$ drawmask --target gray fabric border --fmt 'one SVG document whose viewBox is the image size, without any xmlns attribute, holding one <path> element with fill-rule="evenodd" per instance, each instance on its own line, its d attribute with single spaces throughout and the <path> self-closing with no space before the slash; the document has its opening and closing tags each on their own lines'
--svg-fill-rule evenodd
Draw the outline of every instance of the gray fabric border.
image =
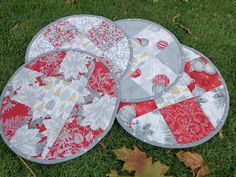
<svg viewBox="0 0 236 177">
<path fill-rule="evenodd" d="M 200 140 L 196 141 L 192 143 L 186 144 L 164 144 L 151 141 L 147 139 L 143 139 L 142 137 L 135 135 L 135 132 L 131 129 L 124 125 L 122 120 L 118 117 L 116 117 L 117 120 L 122 127 L 130 134 L 136 138 L 148 144 L 159 147 L 166 148 L 171 148 L 175 149 L 188 148 L 196 146 L 202 144 L 207 141 L 209 140 L 217 134 L 222 128 L 227 118 L 229 110 L 229 106 L 230 102 L 229 93 L 225 82 L 222 76 L 217 68 L 206 56 L 192 48 L 182 45 L 182 49 L 184 47 L 204 57 L 213 65 L 220 77 L 222 81 L 222 84 L 224 87 L 225 92 L 226 96 L 226 103 L 224 112 L 223 116 L 221 120 L 218 124 L 214 131 L 209 134 L 209 135 L 205 137 Z"/>
<path fill-rule="evenodd" d="M 116 102 L 116 104 L 111 120 L 108 127 L 101 136 L 94 141 L 89 147 L 82 151 L 74 155 L 66 157 L 61 159 L 51 160 L 37 159 L 29 156 L 21 152 L 10 143 L 6 137 L 2 129 L 2 121 L 0 121 L 0 134 L 4 141 L 7 145 L 13 152 L 27 160 L 38 163 L 43 164 L 54 164 L 64 162 L 70 160 L 71 160 L 80 156 L 87 152 L 97 145 L 105 136 L 110 130 L 113 124 L 114 124 L 115 118 L 118 108 L 120 102 L 120 98 L 119 95 L 121 94 L 116 77 L 114 77 L 114 73 L 110 72 L 112 76 L 116 83 L 118 95 Z M 23 67 L 32 62 L 40 57 L 41 57 L 53 52 L 47 52 L 49 53 L 45 53 L 36 57 L 32 60 L 23 65 L 19 68 L 17 70 L 11 77 L 10 79 L 3 90 L 0 99 L 0 109 L 1 111 L 2 103 L 2 102 L 5 96 L 7 89 L 7 85 L 11 82 L 14 77 Z M 84 53 L 99 60 L 100 61 L 109 69 L 105 63 L 98 57 L 86 51 L 81 50 L 77 49 L 63 49 L 59 50 L 56 50 L 52 53 L 63 51 L 76 51 Z"/>
<path fill-rule="evenodd" d="M 184 71 L 184 67 L 183 52 L 181 45 L 177 38 L 168 30 L 162 26 L 151 21 L 141 19 L 133 18 L 129 18 L 127 19 L 123 19 L 115 21 L 115 23 L 117 23 L 123 21 L 141 21 L 158 26 L 158 27 L 163 29 L 164 30 L 171 35 L 179 47 L 180 55 L 182 56 L 181 61 L 182 59 L 180 69 L 178 74 L 177 72 L 177 78 L 167 87 L 158 94 L 157 94 L 153 96 L 146 97 L 137 99 L 127 99 L 121 98 L 121 101 L 124 102 L 140 102 L 152 99 L 154 99 L 158 98 L 163 94 L 167 92 L 178 82 L 182 75 Z"/>
<path fill-rule="evenodd" d="M 102 16 L 87 14 L 79 14 L 77 15 L 73 15 L 67 16 L 57 19 L 51 23 L 42 28 L 41 30 L 36 33 L 36 34 L 30 42 L 26 50 L 25 58 L 25 62 L 26 64 L 29 60 L 28 59 L 29 51 L 33 43 L 38 36 L 47 28 L 51 26 L 61 20 L 65 20 L 69 18 L 76 17 L 94 17 L 106 20 L 112 24 L 113 25 L 120 29 L 123 33 L 128 42 L 130 51 L 130 55 L 128 63 L 126 68 L 118 79 L 118 82 L 126 75 L 130 67 L 133 54 L 133 49 L 131 41 L 129 39 L 128 35 L 118 26 L 114 22 L 107 18 Z M 56 49 L 48 52 L 49 53 L 56 50 L 65 50 L 63 49 Z M 108 66 L 109 70 L 111 70 L 110 67 L 109 68 Z M 77 49 L 80 50 L 82 49 Z M 88 52 L 90 53 L 89 50 Z M 69 50 L 68 48 L 67 50 Z"/>
</svg>

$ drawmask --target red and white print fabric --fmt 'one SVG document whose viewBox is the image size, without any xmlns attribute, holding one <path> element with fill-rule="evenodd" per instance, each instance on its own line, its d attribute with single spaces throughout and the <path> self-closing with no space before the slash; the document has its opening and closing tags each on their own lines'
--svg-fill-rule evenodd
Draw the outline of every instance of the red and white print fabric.
<svg viewBox="0 0 236 177">
<path fill-rule="evenodd" d="M 26 61 L 29 61 L 38 56 L 47 52 L 60 49 L 77 49 L 84 50 L 109 62 L 109 67 L 116 75 L 116 77 L 120 77 L 125 71 L 129 63 L 131 56 L 131 50 L 129 45 L 129 41 L 121 29 L 116 26 L 113 22 L 105 18 L 97 16 L 87 15 L 79 15 L 75 16 L 71 16 L 60 19 L 50 24 L 41 30 L 33 39 L 28 47 L 26 55 Z"/>
<path fill-rule="evenodd" d="M 116 82 L 107 67 L 102 62 L 86 53 L 75 50 L 64 50 L 46 54 L 26 64 L 17 71 L 11 79 L 3 91 L 0 118 L 2 134 L 7 144 L 18 154 L 30 160 L 42 163 L 55 163 L 64 161 L 78 156 L 90 149 L 107 133 L 114 121 L 114 114 L 117 110 L 117 106 L 118 94 Z"/>
<path fill-rule="evenodd" d="M 134 136 L 144 141 L 157 146 L 173 148 L 190 147 L 202 143 L 214 135 L 219 130 L 219 126 L 222 126 L 227 113 L 228 99 L 228 92 L 221 76 L 213 64 L 206 58 L 192 49 L 183 46 L 183 48 L 185 59 L 185 67 L 184 72 L 177 84 L 159 98 L 152 100 L 141 102 L 121 102 L 119 108 L 117 118 L 118 122 L 130 133 Z M 167 82 L 166 78 L 162 77 L 156 77 L 155 81 Z"/>
</svg>

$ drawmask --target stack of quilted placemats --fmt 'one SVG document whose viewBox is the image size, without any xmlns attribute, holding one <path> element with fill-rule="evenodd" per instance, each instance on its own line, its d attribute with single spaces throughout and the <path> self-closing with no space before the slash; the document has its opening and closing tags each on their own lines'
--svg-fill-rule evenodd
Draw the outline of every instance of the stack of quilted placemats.
<svg viewBox="0 0 236 177">
<path fill-rule="evenodd" d="M 126 19 L 113 22 L 104 17 L 89 15 L 75 15 L 60 19 L 50 24 L 37 33 L 27 48 L 25 59 L 26 63 L 15 72 L 4 89 L 1 96 L 0 129 L 2 137 L 8 146 L 17 154 L 31 161 L 46 164 L 52 164 L 70 160 L 83 154 L 94 147 L 110 130 L 116 118 L 122 127 L 133 136 L 145 142 L 158 147 L 175 148 L 193 147 L 209 140 L 221 129 L 226 119 L 229 107 L 229 98 L 227 88 L 223 78 L 217 69 L 207 57 L 195 50 L 180 44 L 176 37 L 169 31 L 160 25 L 146 20 L 136 19 Z"/>
</svg>

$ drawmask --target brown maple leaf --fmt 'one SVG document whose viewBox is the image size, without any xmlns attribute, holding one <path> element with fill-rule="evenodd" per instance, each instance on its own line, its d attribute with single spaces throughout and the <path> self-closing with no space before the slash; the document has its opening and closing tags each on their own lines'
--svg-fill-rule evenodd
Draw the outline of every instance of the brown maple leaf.
<svg viewBox="0 0 236 177">
<path fill-rule="evenodd" d="M 203 159 L 201 155 L 197 153 L 193 152 L 179 150 L 181 151 L 177 153 L 177 156 L 181 162 L 182 161 L 185 165 L 186 167 L 190 168 L 193 175 L 197 177 L 205 176 L 206 175 L 210 173 L 210 171 L 209 167 L 205 164 Z"/>
<path fill-rule="evenodd" d="M 105 176 L 110 177 L 132 177 L 130 176 L 120 176 L 116 170 L 112 170 L 111 173 L 110 173 Z"/>
<path fill-rule="evenodd" d="M 153 159 L 152 158 L 148 158 L 145 152 L 140 151 L 137 147 L 134 147 L 134 150 L 129 149 L 125 147 L 123 147 L 120 149 L 114 150 L 115 155 L 118 160 L 121 160 L 125 162 L 122 170 L 125 170 L 129 172 L 135 171 L 135 176 L 133 177 L 166 177 L 165 175 L 167 172 L 169 168 L 169 167 L 163 164 L 159 161 L 152 163 Z M 118 172 L 113 171 L 109 177 L 117 177 L 114 175 L 118 175 Z"/>
<path fill-rule="evenodd" d="M 127 149 L 126 147 L 122 147 L 121 149 L 115 150 L 114 151 L 115 155 L 116 154 L 118 160 L 126 161 L 125 162 L 123 168 L 123 170 L 126 170 L 130 172 L 133 171 L 139 171 L 137 172 L 143 171 L 147 163 L 147 157 L 145 153 L 141 151 L 136 147 L 134 147 L 134 150 Z"/>
</svg>

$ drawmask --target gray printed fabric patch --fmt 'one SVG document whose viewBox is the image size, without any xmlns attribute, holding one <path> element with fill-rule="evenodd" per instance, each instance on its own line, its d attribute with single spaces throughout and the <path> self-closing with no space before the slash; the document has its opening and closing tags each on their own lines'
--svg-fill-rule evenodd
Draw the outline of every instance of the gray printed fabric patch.
<svg viewBox="0 0 236 177">
<path fill-rule="evenodd" d="M 76 50 L 60 50 L 42 55 L 22 66 L 12 77 L 5 88 L 1 97 L 0 128 L 0 132 L 7 145 L 17 154 L 29 160 L 40 163 L 47 164 L 57 163 L 72 159 L 85 153 L 96 145 L 106 134 L 110 129 L 113 124 L 119 103 L 117 83 L 113 76 L 105 65 L 97 58 L 87 53 Z"/>
<path fill-rule="evenodd" d="M 202 54 L 183 45 L 185 67 L 184 65 L 184 72 L 178 83 L 167 92 L 162 95 L 161 97 L 142 102 L 121 102 L 121 103 L 118 109 L 117 120 L 125 130 L 135 137 L 145 142 L 156 146 L 170 148 L 181 148 L 192 147 L 203 143 L 213 137 L 222 127 L 227 117 L 229 106 L 229 97 L 227 88 L 223 78 L 217 69 L 209 59 Z"/>
<path fill-rule="evenodd" d="M 144 101 L 151 98 L 160 96 L 164 92 L 171 88 L 178 80 L 182 74 L 183 66 L 183 62 L 181 49 L 180 45 L 178 41 L 173 34 L 163 27 L 159 25 L 149 21 L 137 19 L 125 19 L 123 20 L 119 20 L 115 22 L 121 29 L 125 31 L 130 38 L 133 48 L 133 54 L 131 64 L 125 77 L 121 80 L 120 85 L 122 92 L 122 100 L 132 102 L 140 101 Z"/>
<path fill-rule="evenodd" d="M 79 49 L 84 50 L 98 56 L 106 62 L 113 73 L 115 73 L 117 78 L 121 77 L 125 72 L 130 62 L 131 54 L 131 50 L 130 46 L 129 41 L 124 32 L 111 21 L 103 17 L 92 15 L 75 15 L 62 18 L 50 24 L 37 33 L 29 45 L 27 49 L 25 60 L 27 62 L 40 55 L 47 52 L 60 49 Z"/>
</svg>

